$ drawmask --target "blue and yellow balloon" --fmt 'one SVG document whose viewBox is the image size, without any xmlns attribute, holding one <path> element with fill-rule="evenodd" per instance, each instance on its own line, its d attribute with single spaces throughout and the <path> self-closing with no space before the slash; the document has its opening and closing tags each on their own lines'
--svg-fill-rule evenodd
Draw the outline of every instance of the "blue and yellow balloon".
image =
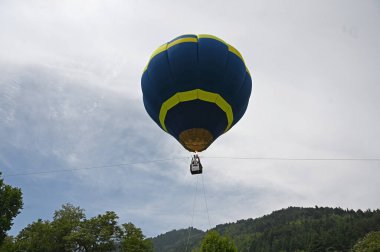
<svg viewBox="0 0 380 252">
<path fill-rule="evenodd" d="M 215 36 L 202 34 L 203 35 L 186 35 L 180 36 L 159 47 L 153 52 L 147 65 L 144 70 L 141 81 L 145 109 L 158 126 L 178 140 L 185 149 L 194 152 L 200 152 L 206 149 L 221 135 L 229 130 L 241 119 L 247 108 L 252 88 L 252 82 L 250 73 L 244 62 L 243 58 L 237 49 Z"/>
</svg>

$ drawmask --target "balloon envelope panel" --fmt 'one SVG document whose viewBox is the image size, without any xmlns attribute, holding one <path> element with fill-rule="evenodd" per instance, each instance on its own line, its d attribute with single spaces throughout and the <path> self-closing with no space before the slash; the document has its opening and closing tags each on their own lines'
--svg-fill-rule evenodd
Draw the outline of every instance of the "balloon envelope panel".
<svg viewBox="0 0 380 252">
<path fill-rule="evenodd" d="M 144 105 L 151 118 L 165 131 L 174 137 L 189 151 L 203 151 L 222 134 L 226 132 L 241 119 L 248 105 L 252 87 L 251 76 L 240 53 L 233 47 L 222 40 L 211 35 L 184 35 L 174 39 L 158 48 L 152 55 L 144 71 L 141 81 Z"/>
</svg>

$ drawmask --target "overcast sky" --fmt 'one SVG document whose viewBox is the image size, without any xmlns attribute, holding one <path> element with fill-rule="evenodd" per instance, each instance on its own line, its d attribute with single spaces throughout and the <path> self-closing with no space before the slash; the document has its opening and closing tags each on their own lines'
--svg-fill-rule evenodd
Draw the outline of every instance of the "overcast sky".
<svg viewBox="0 0 380 252">
<path fill-rule="evenodd" d="M 96 1 L 15 1 L 0 0 L 0 170 L 6 183 L 23 189 L 24 207 L 9 234 L 14 235 L 38 218 L 51 220 L 55 210 L 66 202 L 85 208 L 88 218 L 112 209 L 120 218 L 120 223 L 133 222 L 148 236 L 190 226 L 205 230 L 209 228 L 202 183 L 203 179 L 211 226 L 241 219 L 258 217 L 289 206 L 325 206 L 357 209 L 380 208 L 380 161 L 326 160 L 274 160 L 270 158 L 321 159 L 380 159 L 380 2 L 375 0 L 245 1 L 146 1 Z M 149 118 L 143 106 L 140 77 L 150 55 L 157 47 L 180 34 L 213 34 L 225 40 L 241 52 L 252 75 L 253 91 L 248 109 L 240 122 L 226 134 L 220 137 L 201 157 L 205 170 L 203 176 L 191 176 L 188 169 L 190 154 L 173 138 L 164 132 Z M 192 217 L 194 194 L 198 182 L 198 188 L 193 222 Z M 270 159 L 233 159 L 225 157 L 249 157 Z M 170 159 L 152 164 L 146 161 Z M 95 168 L 121 164 L 130 165 Z"/>
</svg>

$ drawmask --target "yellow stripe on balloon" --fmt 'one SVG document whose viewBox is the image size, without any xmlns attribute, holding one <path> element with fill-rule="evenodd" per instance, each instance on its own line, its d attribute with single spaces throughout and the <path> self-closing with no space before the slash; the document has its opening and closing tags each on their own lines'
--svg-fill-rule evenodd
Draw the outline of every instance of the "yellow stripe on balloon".
<svg viewBox="0 0 380 252">
<path fill-rule="evenodd" d="M 200 100 L 216 104 L 219 108 L 225 112 L 227 120 L 227 126 L 224 132 L 228 131 L 232 125 L 233 121 L 233 112 L 231 107 L 229 103 L 221 96 L 219 94 L 206 91 L 199 89 L 196 89 L 182 92 L 178 92 L 164 102 L 161 107 L 159 117 L 160 122 L 161 126 L 166 132 L 168 131 L 165 124 L 165 121 L 168 111 L 180 103 L 183 102 L 195 100 Z"/>
<path fill-rule="evenodd" d="M 198 39 L 193 37 L 187 37 L 183 38 L 180 38 L 171 42 L 168 44 L 167 49 L 169 49 L 171 47 L 181 43 L 185 43 L 190 42 L 197 43 L 198 41 Z"/>
<path fill-rule="evenodd" d="M 227 46 L 229 51 L 239 57 L 243 62 L 245 65 L 245 62 L 240 52 L 235 48 L 223 40 L 215 36 L 207 34 L 199 34 L 201 35 L 197 35 L 197 38 L 191 37 L 185 37 L 179 38 L 169 43 L 166 43 L 161 46 L 154 51 L 151 56 L 149 60 L 147 65 L 145 67 L 143 72 L 145 72 L 151 60 L 157 55 L 169 49 L 169 48 L 182 43 L 187 43 L 191 42 L 194 43 L 198 43 L 198 40 L 203 38 L 212 39 L 216 40 L 226 45 Z M 246 70 L 250 76 L 250 72 L 246 66 Z"/>
</svg>

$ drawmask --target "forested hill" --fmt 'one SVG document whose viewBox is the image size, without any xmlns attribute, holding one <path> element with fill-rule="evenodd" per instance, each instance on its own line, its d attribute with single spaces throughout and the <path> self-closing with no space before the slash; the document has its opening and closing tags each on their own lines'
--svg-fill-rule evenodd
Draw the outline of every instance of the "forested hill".
<svg viewBox="0 0 380 252">
<path fill-rule="evenodd" d="M 289 207 L 290 208 L 275 211 L 268 215 L 255 219 L 240 220 L 235 223 L 231 223 L 219 225 L 213 229 L 217 231 L 222 235 L 227 235 L 233 239 L 239 251 L 349 251 L 357 241 L 371 231 L 380 231 L 380 210 L 370 210 L 364 211 L 344 210 L 340 208 L 335 208 L 319 207 L 311 208 Z M 167 252 L 176 251 L 185 251 L 189 233 L 187 229 L 169 231 L 152 239 L 154 247 L 154 251 L 163 251 Z M 190 240 L 187 251 L 198 247 L 205 233 L 203 231 L 192 229 Z"/>
</svg>

